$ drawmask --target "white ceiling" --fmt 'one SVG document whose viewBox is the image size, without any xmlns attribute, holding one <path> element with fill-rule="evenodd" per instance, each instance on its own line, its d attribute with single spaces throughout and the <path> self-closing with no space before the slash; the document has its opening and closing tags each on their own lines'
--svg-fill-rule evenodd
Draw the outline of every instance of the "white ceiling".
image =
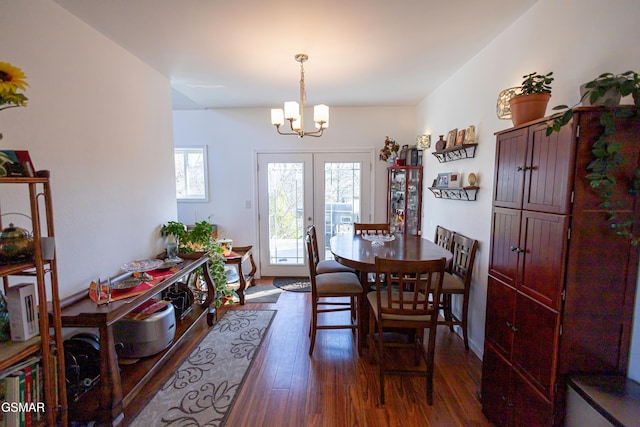
<svg viewBox="0 0 640 427">
<path fill-rule="evenodd" d="M 534 4 L 538 0 L 297 0 L 53 0 L 170 79 L 173 89 L 174 109 L 190 109 L 224 107 L 276 107 L 286 100 L 297 100 L 300 68 L 293 55 L 307 53 L 310 60 L 304 64 L 308 105 L 322 103 L 333 106 L 414 105 L 445 80 Z"/>
</svg>

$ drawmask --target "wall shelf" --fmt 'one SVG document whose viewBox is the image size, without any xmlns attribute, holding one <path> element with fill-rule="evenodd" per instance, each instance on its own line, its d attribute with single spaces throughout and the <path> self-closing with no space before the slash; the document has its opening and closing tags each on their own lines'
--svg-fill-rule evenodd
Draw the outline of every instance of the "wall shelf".
<svg viewBox="0 0 640 427">
<path fill-rule="evenodd" d="M 478 143 L 471 144 L 465 144 L 448 148 L 441 150 L 431 152 L 438 160 L 440 163 L 464 159 L 471 158 L 475 157 L 475 153 Z"/>
<path fill-rule="evenodd" d="M 475 201 L 477 196 L 477 192 L 480 188 L 476 186 L 466 186 L 468 187 L 456 188 L 449 188 L 429 187 L 429 190 L 433 193 L 436 198 L 449 199 L 455 200 L 470 201 Z"/>
</svg>

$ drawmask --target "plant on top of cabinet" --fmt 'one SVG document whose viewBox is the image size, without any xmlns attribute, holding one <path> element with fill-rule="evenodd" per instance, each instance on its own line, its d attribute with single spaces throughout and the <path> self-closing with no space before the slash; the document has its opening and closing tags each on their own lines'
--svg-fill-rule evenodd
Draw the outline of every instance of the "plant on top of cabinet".
<svg viewBox="0 0 640 427">
<path fill-rule="evenodd" d="M 638 246 L 640 242 L 640 236 L 632 234 L 633 220 L 619 221 L 617 211 L 625 209 L 624 202 L 611 200 L 617 185 L 627 185 L 626 190 L 629 194 L 636 195 L 640 190 L 640 167 L 636 168 L 632 175 L 623 179 L 617 179 L 614 175 L 625 160 L 621 150 L 621 146 L 615 139 L 617 122 L 640 119 L 640 77 L 637 72 L 629 71 L 621 74 L 604 73 L 583 85 L 585 89 L 578 104 L 571 107 L 564 105 L 555 106 L 553 110 L 560 111 L 564 110 L 547 123 L 546 135 L 551 135 L 554 131 L 559 132 L 561 128 L 570 122 L 574 113 L 574 108 L 588 96 L 589 105 L 603 105 L 608 108 L 603 111 L 600 120 L 603 130 L 599 137 L 592 146 L 593 161 L 587 166 L 587 177 L 591 187 L 602 200 L 600 207 L 607 211 L 611 227 L 617 235 L 629 238 L 633 246 Z M 621 97 L 632 95 L 636 109 L 618 105 Z"/>
<path fill-rule="evenodd" d="M 387 136 L 386 137 L 383 148 L 379 151 L 379 160 L 384 161 L 388 161 L 397 157 L 398 156 L 398 152 L 400 148 L 399 144 L 397 144 L 395 140 L 391 139 Z"/>
<path fill-rule="evenodd" d="M 510 108 L 512 115 L 512 119 L 514 126 L 541 118 L 545 116 L 547 106 L 551 96 L 551 82 L 555 79 L 552 77 L 553 71 L 543 75 L 534 72 L 524 76 L 521 88 L 521 93 L 515 96 L 509 100 Z"/>
</svg>

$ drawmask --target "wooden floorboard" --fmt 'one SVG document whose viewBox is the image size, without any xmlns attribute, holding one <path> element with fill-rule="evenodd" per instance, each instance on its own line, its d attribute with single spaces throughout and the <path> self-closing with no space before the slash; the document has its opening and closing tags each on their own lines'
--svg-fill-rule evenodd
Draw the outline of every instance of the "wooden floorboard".
<svg viewBox="0 0 640 427">
<path fill-rule="evenodd" d="M 355 426 L 371 427 L 384 426 L 420 427 L 429 426 L 491 426 L 482 413 L 477 395 L 480 387 L 481 361 L 471 352 L 465 352 L 462 339 L 444 327 L 439 327 L 436 349 L 434 380 L 434 406 L 426 405 L 424 378 L 403 376 L 385 376 L 386 403 L 382 407 L 379 403 L 378 375 L 376 365 L 370 362 L 366 350 L 362 357 L 358 357 L 354 338 L 350 330 L 323 330 L 318 332 L 313 358 L 308 355 L 309 339 L 310 293 L 283 292 L 277 303 L 248 303 L 243 306 L 235 305 L 227 309 L 276 309 L 277 313 L 227 421 L 227 426 L 315 426 L 332 427 Z M 271 279 L 259 279 L 258 285 L 271 284 Z"/>
</svg>

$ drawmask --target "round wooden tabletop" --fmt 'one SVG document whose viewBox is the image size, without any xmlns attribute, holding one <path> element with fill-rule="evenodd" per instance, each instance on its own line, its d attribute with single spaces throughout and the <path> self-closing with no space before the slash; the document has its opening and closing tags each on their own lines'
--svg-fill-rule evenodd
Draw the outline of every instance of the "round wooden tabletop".
<svg viewBox="0 0 640 427">
<path fill-rule="evenodd" d="M 432 260 L 444 257 L 449 262 L 452 258 L 452 253 L 430 241 L 419 236 L 398 234 L 393 241 L 387 242 L 379 246 L 373 245 L 371 241 L 365 240 L 360 235 L 342 234 L 331 238 L 330 243 L 331 251 L 337 261 L 346 266 L 365 272 L 375 272 L 375 257 L 403 260 Z"/>
</svg>

